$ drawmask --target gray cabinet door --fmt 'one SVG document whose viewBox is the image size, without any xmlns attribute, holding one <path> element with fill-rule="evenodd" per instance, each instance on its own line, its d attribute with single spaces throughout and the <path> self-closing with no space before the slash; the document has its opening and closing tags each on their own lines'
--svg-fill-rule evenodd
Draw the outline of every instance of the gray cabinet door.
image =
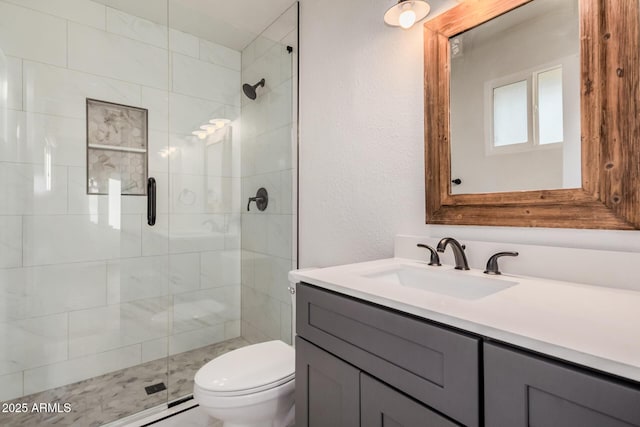
<svg viewBox="0 0 640 427">
<path fill-rule="evenodd" d="M 359 411 L 360 399 L 359 370 L 300 338 L 296 336 L 296 389 L 295 393 L 296 409 L 296 427 L 360 427 L 360 415 Z"/>
<path fill-rule="evenodd" d="M 361 372 L 361 425 L 368 427 L 454 427 L 459 426 L 433 411 L 401 393 Z"/>
<path fill-rule="evenodd" d="M 612 381 L 606 378 L 550 360 L 538 357 L 503 346 L 484 343 L 485 384 L 485 425 L 491 427 L 640 427 L 640 388 Z"/>
<path fill-rule="evenodd" d="M 479 427 L 479 354 L 480 342 L 478 338 L 457 332 L 423 320 L 359 300 L 305 284 L 297 286 L 297 321 L 296 328 L 299 335 L 329 352 L 439 412 L 469 427 Z"/>
</svg>

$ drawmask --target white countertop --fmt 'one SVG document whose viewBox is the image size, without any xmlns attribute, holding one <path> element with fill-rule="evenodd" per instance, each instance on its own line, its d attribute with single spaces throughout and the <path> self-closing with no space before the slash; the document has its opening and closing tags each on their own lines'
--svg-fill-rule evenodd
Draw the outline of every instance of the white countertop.
<svg viewBox="0 0 640 427">
<path fill-rule="evenodd" d="M 497 280 L 518 281 L 517 285 L 479 299 L 467 300 L 380 281 L 363 275 L 401 266 L 443 270 L 448 267 L 432 267 L 423 262 L 400 258 L 381 260 L 333 267 L 292 271 L 289 275 L 290 281 L 308 283 L 478 334 L 605 372 L 640 382 L 640 291 L 610 288 L 506 274 L 490 277 Z M 488 277 L 478 270 L 465 271 L 452 271 L 451 274 Z"/>
</svg>

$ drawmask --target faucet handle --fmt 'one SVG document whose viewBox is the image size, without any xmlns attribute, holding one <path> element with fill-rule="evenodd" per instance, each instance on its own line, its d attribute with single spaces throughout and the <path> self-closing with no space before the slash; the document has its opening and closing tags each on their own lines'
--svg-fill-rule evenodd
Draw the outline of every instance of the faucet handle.
<svg viewBox="0 0 640 427">
<path fill-rule="evenodd" d="M 498 266 L 498 258 L 505 256 L 510 256 L 514 257 L 519 255 L 518 252 L 498 252 L 490 257 L 487 263 L 486 268 L 484 272 L 485 274 L 496 275 L 500 275 L 501 273 Z"/>
<path fill-rule="evenodd" d="M 441 265 L 437 251 L 429 246 L 424 244 L 417 244 L 417 247 L 428 249 L 430 252 L 430 261 L 427 265 L 434 266 L 441 266 Z"/>
</svg>

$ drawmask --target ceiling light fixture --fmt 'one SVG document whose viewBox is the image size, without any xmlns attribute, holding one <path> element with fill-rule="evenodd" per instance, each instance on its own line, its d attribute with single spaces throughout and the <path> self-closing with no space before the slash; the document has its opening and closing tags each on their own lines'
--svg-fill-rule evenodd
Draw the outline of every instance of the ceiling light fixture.
<svg viewBox="0 0 640 427">
<path fill-rule="evenodd" d="M 192 132 L 192 134 L 196 136 L 200 139 L 204 139 L 208 136 L 208 132 L 204 130 L 197 130 Z"/>
<path fill-rule="evenodd" d="M 207 134 L 211 134 L 215 132 L 218 128 L 216 125 L 212 124 L 207 124 L 200 126 L 200 130 L 201 129 L 207 132 Z"/>
<path fill-rule="evenodd" d="M 213 119 L 208 122 L 210 123 L 218 128 L 221 128 L 230 123 L 230 120 L 228 119 Z"/>
<path fill-rule="evenodd" d="M 384 16 L 384 21 L 387 25 L 394 26 L 399 26 L 405 29 L 409 29 L 417 22 L 425 18 L 428 14 L 430 10 L 430 6 L 425 0 L 399 0 L 398 3 L 387 10 Z"/>
</svg>

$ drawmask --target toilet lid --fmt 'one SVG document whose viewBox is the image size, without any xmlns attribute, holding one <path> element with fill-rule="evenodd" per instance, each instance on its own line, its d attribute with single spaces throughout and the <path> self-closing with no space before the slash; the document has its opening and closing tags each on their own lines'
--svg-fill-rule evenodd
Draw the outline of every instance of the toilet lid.
<svg viewBox="0 0 640 427">
<path fill-rule="evenodd" d="M 195 382 L 201 388 L 210 392 L 235 394 L 266 389 L 276 386 L 292 379 L 295 374 L 295 352 L 293 348 L 281 341 L 270 341 L 244 347 L 227 353 L 212 360 L 202 367 L 195 376 Z"/>
</svg>

